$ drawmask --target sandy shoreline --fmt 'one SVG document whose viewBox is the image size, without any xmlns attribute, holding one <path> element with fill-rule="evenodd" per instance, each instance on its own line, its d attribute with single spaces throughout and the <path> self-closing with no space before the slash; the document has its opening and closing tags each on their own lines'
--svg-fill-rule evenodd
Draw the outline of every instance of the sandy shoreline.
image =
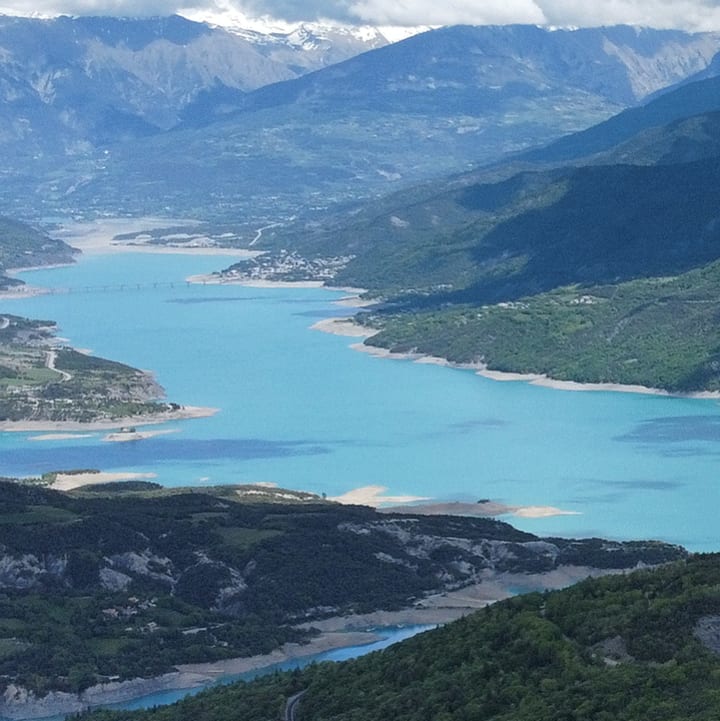
<svg viewBox="0 0 720 721">
<path fill-rule="evenodd" d="M 225 676 L 240 674 L 274 665 L 280 663 L 327 651 L 345 647 L 371 644 L 381 639 L 382 635 L 370 630 L 345 630 L 341 624 L 340 628 L 323 632 L 305 644 L 293 643 L 288 643 L 267 654 L 243 658 L 237 658 L 205 663 L 183 664 L 176 667 L 181 673 L 201 674 L 207 675 L 215 679 Z M 313 626 L 317 628 L 314 624 L 308 624 L 308 627 Z"/>
<path fill-rule="evenodd" d="M 582 515 L 581 512 L 565 510 L 551 506 L 515 506 L 493 501 L 485 501 L 476 503 L 458 502 L 433 502 L 432 498 L 416 496 L 386 496 L 387 487 L 378 485 L 369 485 L 353 489 L 341 495 L 327 498 L 328 500 L 343 504 L 370 506 L 383 513 L 400 513 L 424 515 L 451 515 L 477 517 L 492 517 L 504 515 L 510 515 L 521 518 L 547 518 L 559 516 Z"/>
<path fill-rule="evenodd" d="M 182 406 L 177 410 L 145 415 L 89 422 L 67 421 L 0 421 L 0 432 L 62 433 L 76 431 L 81 432 L 119 430 L 124 427 L 155 425 L 176 421 L 208 417 L 217 413 L 220 409 L 214 408 L 191 406 Z"/>
<path fill-rule="evenodd" d="M 308 288 L 323 289 L 333 291 L 341 291 L 349 294 L 345 297 L 332 302 L 333 304 L 352 308 L 364 308 L 378 304 L 376 300 L 360 298 L 367 291 L 361 288 L 329 286 L 324 281 L 310 280 L 296 280 L 298 281 L 263 279 L 250 279 L 241 277 L 225 276 L 215 273 L 189 275 L 185 280 L 194 284 L 217 285 L 231 285 L 254 288 L 275 289 Z"/>
<path fill-rule="evenodd" d="M 351 344 L 350 349 L 384 359 L 409 360 L 419 363 L 432 364 L 459 369 L 472 370 L 478 375 L 498 382 L 524 382 L 534 385 L 559 390 L 579 392 L 607 391 L 682 398 L 705 399 L 720 399 L 720 391 L 701 391 L 685 393 L 673 392 L 662 389 L 638 385 L 611 383 L 585 383 L 554 379 L 543 374 L 519 373 L 491 370 L 481 363 L 457 363 L 444 358 L 420 353 L 400 353 L 360 342 Z M 322 332 L 350 337 L 368 339 L 379 331 L 355 323 L 351 317 L 324 319 L 314 324 L 311 328 Z"/>
<path fill-rule="evenodd" d="M 373 643 L 383 637 L 383 628 L 402 626 L 431 626 L 442 625 L 520 592 L 563 588 L 588 577 L 623 572 L 616 569 L 598 569 L 576 566 L 566 566 L 539 574 L 501 573 L 488 570 L 477 583 L 456 590 L 430 595 L 408 608 L 397 611 L 377 611 L 365 614 L 334 617 L 302 624 L 303 628 L 317 628 L 321 633 L 306 644 L 288 643 L 268 654 L 204 663 L 176 665 L 176 671 L 152 678 L 98 684 L 79 694 L 52 692 L 40 699 L 11 684 L 0 699 L 0 716 L 15 719 L 28 719 L 80 712 L 90 707 L 124 703 L 167 690 L 187 690 L 211 685 L 221 679 L 334 649 Z"/>
<path fill-rule="evenodd" d="M 55 481 L 49 487 L 54 490 L 63 491 L 69 491 L 86 486 L 91 485 L 127 481 L 140 480 L 149 481 L 157 477 L 155 473 L 126 472 L 85 472 L 83 473 L 57 473 Z"/>
<path fill-rule="evenodd" d="M 68 222 L 63 224 L 51 234 L 86 255 L 130 252 L 217 255 L 233 256 L 243 258 L 256 257 L 260 252 L 244 249 L 220 247 L 209 241 L 207 245 L 197 241 L 193 244 L 178 242 L 174 244 L 154 244 L 137 240 L 129 242 L 115 240 L 116 236 L 124 234 L 140 233 L 144 231 L 157 230 L 176 226 L 189 227 L 202 225 L 196 220 L 149 217 L 139 218 L 113 218 L 90 221 Z"/>
<path fill-rule="evenodd" d="M 261 288 L 322 288 L 326 287 L 322 281 L 279 281 L 256 279 L 258 280 L 228 277 L 213 273 L 207 274 L 199 274 L 188 276 L 185 280 L 193 284 L 214 285 L 234 285 L 246 287 Z"/>
<path fill-rule="evenodd" d="M 402 504 L 431 500 L 427 497 L 415 496 L 386 496 L 387 487 L 379 485 L 370 485 L 350 490 L 342 495 L 330 497 L 327 499 L 340 504 L 355 505 L 363 505 L 377 508 L 383 504 Z"/>
<path fill-rule="evenodd" d="M 334 335 L 358 338 L 368 338 L 375 334 L 374 330 L 353 322 L 351 318 L 332 318 L 319 321 L 310 326 L 311 329 Z"/>
<path fill-rule="evenodd" d="M 113 239 L 118 235 L 173 227 L 173 225 L 186 226 L 201 225 L 195 220 L 146 217 L 144 218 L 114 218 L 91 221 L 67 222 L 51 232 L 52 236 L 65 242 L 83 255 L 98 255 L 122 253 L 173 254 L 190 255 L 221 256 L 243 259 L 255 257 L 263 252 L 240 248 L 224 247 L 213 244 L 208 238 L 207 245 L 197 241 L 184 243 L 178 242 L 174 244 L 155 244 L 145 241 L 120 241 Z M 9 289 L 0 291 L 0 298 L 24 298 L 49 293 L 45 288 L 26 285 L 22 285 Z M 5 273 L 11 277 L 25 271 L 44 270 L 69 266 L 75 263 L 70 262 L 8 269 Z"/>
<path fill-rule="evenodd" d="M 164 429 L 141 431 L 134 430 L 130 432 L 123 431 L 107 434 L 101 439 L 105 442 L 135 442 L 141 440 L 148 439 L 163 435 L 171 434 L 179 432 L 179 429 Z"/>
<path fill-rule="evenodd" d="M 382 513 L 403 513 L 419 515 L 453 515 L 485 518 L 508 515 L 520 518 L 539 519 L 559 516 L 582 515 L 579 511 L 564 510 L 553 506 L 513 506 L 494 501 L 486 501 L 475 503 L 451 502 L 435 502 L 417 505 L 403 505 L 378 507 L 378 511 Z"/>
<path fill-rule="evenodd" d="M 61 432 L 59 433 L 46 433 L 41 435 L 29 437 L 27 440 L 36 442 L 39 441 L 46 441 L 69 440 L 75 439 L 95 437 L 96 433 L 85 433 Z"/>
<path fill-rule="evenodd" d="M 368 631 L 330 631 L 322 633 L 305 644 L 286 644 L 269 654 L 205 663 L 178 665 L 177 670 L 152 678 L 138 678 L 126 681 L 98 684 L 79 694 L 52 692 L 41 698 L 11 684 L 0 698 L 0 714 L 3 718 L 20 719 L 44 718 L 50 716 L 76 714 L 94 707 L 125 703 L 158 693 L 176 690 L 181 691 L 210 686 L 222 678 L 260 669 L 280 663 L 339 648 L 369 644 L 381 639 L 381 635 Z"/>
</svg>

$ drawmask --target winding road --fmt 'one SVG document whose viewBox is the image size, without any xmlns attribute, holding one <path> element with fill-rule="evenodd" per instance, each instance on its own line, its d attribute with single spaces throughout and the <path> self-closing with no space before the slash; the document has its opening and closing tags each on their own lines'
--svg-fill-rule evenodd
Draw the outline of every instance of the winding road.
<svg viewBox="0 0 720 721">
<path fill-rule="evenodd" d="M 296 712 L 300 699 L 306 693 L 305 689 L 288 698 L 286 703 L 284 715 L 284 721 L 296 721 Z"/>
<path fill-rule="evenodd" d="M 57 352 L 54 350 L 46 351 L 45 367 L 61 375 L 63 381 L 68 381 L 72 379 L 72 375 L 65 371 L 56 368 Z"/>
</svg>

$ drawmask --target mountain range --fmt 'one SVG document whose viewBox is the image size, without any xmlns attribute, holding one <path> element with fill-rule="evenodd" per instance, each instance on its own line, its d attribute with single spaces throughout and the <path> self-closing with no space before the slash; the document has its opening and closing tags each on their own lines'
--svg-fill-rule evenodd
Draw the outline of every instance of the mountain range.
<svg viewBox="0 0 720 721">
<path fill-rule="evenodd" d="M 27 218 L 70 212 L 157 213 L 247 223 L 250 232 L 262 225 L 312 213 L 333 204 L 385 193 L 420 180 L 462 170 L 587 127 L 690 75 L 710 70 L 720 46 L 720 34 L 614 28 L 551 31 L 531 26 L 441 28 L 388 45 L 378 33 L 341 31 L 318 38 L 306 28 L 285 36 L 231 32 L 178 17 L 145 19 L 77 18 L 34 19 L 3 17 L 0 23 L 0 115 L 6 174 L 0 197 L 7 213 Z M 334 62 L 369 47 L 376 48 L 340 62 Z"/>
<path fill-rule="evenodd" d="M 400 352 L 425 353 L 464 363 L 483 363 L 495 370 L 548 375 L 562 380 L 651 386 L 677 392 L 712 390 L 720 386 L 716 321 L 720 285 L 719 216 L 715 200 L 720 190 L 720 83 L 715 76 L 678 87 L 589 130 L 511 160 L 407 190 L 373 203 L 352 215 L 337 213 L 324 224 L 297 228 L 291 237 L 276 229 L 261 240 L 271 248 L 293 251 L 311 258 L 348 257 L 330 283 L 368 288 L 386 300 L 386 307 L 366 316 L 364 322 L 382 331 L 366 342 Z M 272 255 L 257 261 L 272 269 Z"/>
</svg>

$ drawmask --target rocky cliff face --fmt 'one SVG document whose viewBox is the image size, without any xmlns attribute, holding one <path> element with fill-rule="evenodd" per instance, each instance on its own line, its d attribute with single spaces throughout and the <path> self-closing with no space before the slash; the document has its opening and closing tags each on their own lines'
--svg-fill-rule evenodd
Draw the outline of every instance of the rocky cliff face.
<svg viewBox="0 0 720 721">
<path fill-rule="evenodd" d="M 178 123 L 184 108 L 205 92 L 221 90 L 241 94 L 272 83 L 291 79 L 385 43 L 381 37 L 366 40 L 329 33 L 318 35 L 307 29 L 285 36 L 232 32 L 176 16 L 145 19 L 92 17 L 41 19 L 3 16 L 0 21 L 0 116 L 4 121 L 0 143 L 31 143 L 37 152 L 50 152 L 59 138 L 67 155 L 81 155 L 94 145 L 101 145 L 166 130 Z"/>
</svg>

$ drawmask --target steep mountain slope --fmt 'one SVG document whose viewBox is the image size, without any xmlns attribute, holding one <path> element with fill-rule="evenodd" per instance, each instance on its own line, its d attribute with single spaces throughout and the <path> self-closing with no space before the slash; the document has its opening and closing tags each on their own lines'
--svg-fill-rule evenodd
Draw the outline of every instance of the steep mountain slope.
<svg viewBox="0 0 720 721">
<path fill-rule="evenodd" d="M 613 146 L 617 126 L 606 122 L 595 131 L 606 151 L 568 166 L 520 164 L 498 165 L 396 195 L 327 227 L 297 233 L 291 247 L 311 257 L 347 257 L 337 268 L 331 283 L 368 288 L 391 301 L 386 307 L 361 320 L 381 332 L 366 342 L 399 352 L 427 353 L 460 362 L 484 363 L 492 370 L 547 374 L 561 380 L 639 384 L 680 392 L 720 389 L 717 355 L 720 340 L 715 331 L 719 295 L 720 221 L 716 199 L 720 193 L 720 96 L 703 97 L 717 82 L 712 79 L 683 87 L 634 112 L 642 132 Z M 703 98 L 702 105 L 716 111 L 675 120 L 668 125 L 653 127 L 658 108 L 696 108 L 687 98 Z M 273 277 L 273 255 L 256 260 L 265 277 Z M 286 236 L 266 240 L 277 248 L 288 247 Z M 237 264 L 233 273 L 252 272 L 253 264 Z"/>
<path fill-rule="evenodd" d="M 324 73 L 308 75 L 299 81 L 264 89 L 243 100 L 239 110 L 300 102 L 319 108 L 342 101 L 355 107 L 441 114 L 446 110 L 442 103 L 449 103 L 451 109 L 469 111 L 506 110 L 519 100 L 566 100 L 555 112 L 572 114 L 572 101 L 589 108 L 593 98 L 610 108 L 630 105 L 656 90 L 679 82 L 695 70 L 705 69 L 717 52 L 720 35 L 711 33 L 692 35 L 676 31 L 639 30 L 622 26 L 608 28 L 550 31 L 534 26 L 456 26 L 418 35 L 368 55 L 352 59 Z"/>
<path fill-rule="evenodd" d="M 483 306 L 460 304 L 448 309 L 393 316 L 372 315 L 365 320 L 382 331 L 367 341 L 371 345 L 389 348 L 399 352 L 424 353 L 462 363 L 481 363 L 495 371 L 545 375 L 558 380 L 591 383 L 612 383 L 659 388 L 678 393 L 720 390 L 720 335 L 717 322 L 720 267 L 718 261 L 673 277 L 648 278 L 605 285 L 569 285 L 516 301 Z"/>
<path fill-rule="evenodd" d="M 19 67 L 11 52 L 8 68 L 29 67 L 31 77 L 8 78 L 8 87 L 31 111 L 23 114 L 11 104 L 6 105 L 8 163 L 13 166 L 14 153 L 24 153 L 2 189 L 2 197 L 29 215 L 72 210 L 144 214 L 150 212 L 246 221 L 248 241 L 259 227 L 300 215 L 310 216 L 336 203 L 377 194 L 440 174 L 462 170 L 598 122 L 655 90 L 706 67 L 720 46 L 720 35 L 617 28 L 552 32 L 534 27 L 455 27 L 424 33 L 305 76 L 246 92 L 251 86 L 288 77 L 287 65 L 275 62 L 273 53 L 242 38 L 176 18 L 105 26 L 101 20 L 72 21 L 60 19 L 47 26 L 57 35 L 69 24 L 79 41 L 55 69 L 49 60 L 28 55 Z M 41 95 L 31 83 L 43 77 Z M 39 195 L 45 208 L 26 199 Z M 29 153 L 38 158 L 32 167 L 26 161 Z M 48 47 L 62 42 L 48 36 Z M 107 145 L 113 139 L 136 139 Z"/>
<path fill-rule="evenodd" d="M 642 385 L 678 392 L 720 389 L 717 324 L 720 294 L 718 216 L 717 202 L 720 178 L 716 173 L 720 148 L 720 114 L 716 113 L 673 124 L 664 136 L 660 130 L 643 134 L 648 145 L 625 143 L 624 156 L 634 147 L 645 161 L 653 153 L 664 164 L 592 166 L 554 173 L 554 181 L 541 189 L 547 204 L 512 212 L 497 224 L 479 221 L 454 234 L 442 252 L 440 261 L 431 266 L 432 250 L 429 242 L 404 251 L 417 280 L 423 273 L 427 282 L 435 272 L 449 287 L 408 305 L 433 309 L 388 317 L 378 313 L 368 321 L 384 330 L 368 342 L 395 350 L 429 353 L 462 362 L 481 362 L 495 370 L 545 374 L 561 380 Z M 705 154 L 711 159 L 674 163 L 670 161 Z M 467 283 L 463 290 L 449 292 L 452 282 Z M 484 188 L 473 188 L 482 203 Z"/>
<path fill-rule="evenodd" d="M 0 216 L 0 289 L 22 284 L 19 280 L 5 276 L 7 270 L 62 263 L 72 263 L 76 251 L 65 243 L 50 237 L 46 234 L 24 223 Z"/>
<path fill-rule="evenodd" d="M 145 19 L 94 17 L 40 19 L 3 16 L 0 20 L 0 82 L 5 130 L 0 141 L 10 153 L 19 142 L 49 153 L 58 141 L 66 154 L 88 153 L 83 143 L 105 144 L 158 132 L 176 125 L 184 108 L 204 91 L 223 89 L 242 94 L 267 84 L 289 79 L 388 42 L 378 35 L 366 38 L 314 35 L 309 28 L 291 37 L 233 33 L 175 16 Z"/>
<path fill-rule="evenodd" d="M 715 111 L 720 107 L 720 78 L 714 75 L 712 77 L 681 85 L 674 90 L 664 93 L 641 107 L 628 109 L 604 122 L 583 131 L 570 135 L 555 142 L 544 148 L 530 151 L 521 156 L 521 160 L 533 162 L 565 162 L 586 157 L 609 150 L 637 134 L 654 127 L 659 127 L 690 116 Z M 720 68 L 720 63 L 713 63 L 713 74 Z"/>
<path fill-rule="evenodd" d="M 229 24 L 226 18 L 214 18 L 213 13 L 194 12 L 192 19 L 225 29 L 250 41 L 267 57 L 292 69 L 299 75 L 337 63 L 364 52 L 384 46 L 393 41 L 379 28 L 368 26 L 348 26 L 323 23 L 303 23 L 291 24 L 254 21 L 241 15 Z"/>
<path fill-rule="evenodd" d="M 353 255 L 352 260 L 334 276 L 334 282 L 373 289 L 387 295 L 400 290 L 426 294 L 441 293 L 437 303 L 460 299 L 486 302 L 509 300 L 570 282 L 608 282 L 640 276 L 683 271 L 717 258 L 716 228 L 717 160 L 720 149 L 720 112 L 713 112 L 679 120 L 663 127 L 649 129 L 593 158 L 593 164 L 518 171 L 519 164 L 499 165 L 406 191 L 372 204 L 352 216 L 338 214 L 326 224 L 295 230 L 292 237 L 271 230 L 261 241 L 269 248 L 291 248 L 308 256 Z M 712 104 L 720 111 L 720 99 L 718 95 Z M 683 97 L 691 86 L 678 91 Z"/>
<path fill-rule="evenodd" d="M 317 721 L 348 719 L 359 721 L 435 719 L 439 721 L 636 721 L 640 719 L 711 721 L 720 713 L 717 685 L 720 663 L 717 630 L 720 623 L 720 558 L 710 554 L 659 569 L 588 581 L 557 593 L 524 595 L 492 606 L 442 628 L 418 636 L 383 651 L 344 663 L 316 665 L 302 671 L 271 676 L 249 683 L 213 690 L 168 708 L 139 712 L 97 712 L 89 716 L 92 721 L 194 721 L 198 719 L 259 721 L 275 717 L 291 697 L 297 698 L 292 718 Z"/>
<path fill-rule="evenodd" d="M 147 482 L 90 486 L 69 495 L 31 485 L 0 483 L 0 621 L 2 690 L 16 683 L 0 700 L 0 713 L 17 715 L 18 684 L 41 695 L 49 689 L 81 690 L 109 675 L 131 678 L 162 673 L 178 663 L 229 658 L 270 650 L 287 640 L 308 637 L 308 631 L 293 624 L 346 612 L 406 607 L 426 593 L 462 587 L 505 572 L 536 574 L 569 565 L 616 569 L 685 558 L 684 549 L 657 542 L 618 543 L 598 540 L 542 539 L 487 518 L 404 516 L 326 502 L 311 494 L 249 486 L 166 490 Z"/>
</svg>

